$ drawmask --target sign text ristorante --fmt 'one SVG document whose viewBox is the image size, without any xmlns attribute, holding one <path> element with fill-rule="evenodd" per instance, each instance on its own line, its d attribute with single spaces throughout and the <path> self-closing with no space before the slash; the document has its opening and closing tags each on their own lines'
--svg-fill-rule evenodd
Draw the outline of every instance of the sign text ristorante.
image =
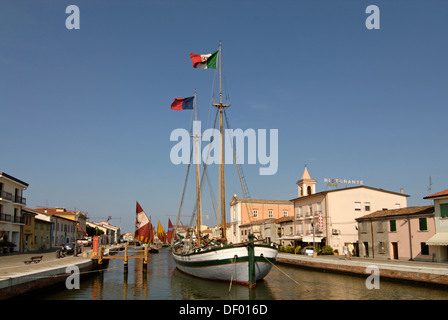
<svg viewBox="0 0 448 320">
<path fill-rule="evenodd" d="M 329 184 L 330 185 L 344 184 L 349 185 L 362 185 L 364 184 L 363 180 L 359 180 L 343 179 L 338 179 L 324 178 L 324 182 Z"/>
</svg>

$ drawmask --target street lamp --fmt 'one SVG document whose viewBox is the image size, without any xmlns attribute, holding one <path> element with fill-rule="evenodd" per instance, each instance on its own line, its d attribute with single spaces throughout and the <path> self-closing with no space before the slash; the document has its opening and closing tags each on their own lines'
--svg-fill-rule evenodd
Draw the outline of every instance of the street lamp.
<svg viewBox="0 0 448 320">
<path fill-rule="evenodd" d="M 313 257 L 316 257 L 317 255 L 315 241 L 315 225 L 314 220 L 312 223 L 311 221 L 311 226 L 313 230 L 313 246 L 314 248 L 313 253 Z"/>
</svg>

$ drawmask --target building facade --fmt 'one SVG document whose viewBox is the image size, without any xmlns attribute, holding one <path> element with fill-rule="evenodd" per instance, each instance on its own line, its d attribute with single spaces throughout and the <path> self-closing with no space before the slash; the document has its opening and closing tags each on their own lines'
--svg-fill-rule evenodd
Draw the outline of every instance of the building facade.
<svg viewBox="0 0 448 320">
<path fill-rule="evenodd" d="M 0 172 L 0 241 L 12 243 L 14 246 L 14 251 L 19 251 L 21 246 L 21 231 L 24 221 L 22 214 L 22 209 L 26 204 L 26 198 L 23 197 L 23 191 L 29 186 L 29 184 L 3 172 Z"/>
<path fill-rule="evenodd" d="M 275 241 L 278 237 L 276 228 L 272 221 L 281 217 L 292 217 L 293 213 L 293 202 L 286 200 L 247 199 L 240 199 L 235 194 L 230 203 L 230 214 L 231 218 L 230 225 L 230 230 L 228 233 L 229 240 L 233 243 L 240 243 L 248 240 L 249 233 L 253 233 L 258 239 L 265 239 L 268 241 Z"/>
<path fill-rule="evenodd" d="M 370 212 L 378 210 L 400 208 L 407 207 L 407 199 L 408 195 L 362 185 L 351 187 L 329 190 L 320 192 L 316 192 L 316 181 L 311 178 L 306 167 L 305 168 L 302 177 L 297 183 L 298 187 L 298 197 L 292 200 L 294 208 L 293 234 L 294 244 L 303 246 L 308 244 L 319 243 L 320 246 L 327 245 L 341 253 L 344 245 L 352 243 L 356 249 L 358 241 L 358 233 L 356 219 Z"/>
<path fill-rule="evenodd" d="M 34 239 L 35 249 L 36 250 L 46 250 L 51 248 L 52 247 L 51 240 L 51 234 L 53 227 L 53 222 L 41 219 L 37 217 L 35 217 Z"/>
<path fill-rule="evenodd" d="M 32 251 L 36 249 L 36 245 L 34 237 L 35 231 L 35 216 L 37 216 L 37 213 L 30 212 L 27 208 L 23 208 L 22 212 L 23 222 L 24 222 L 21 228 L 21 238 L 19 252 L 25 252 Z"/>
<path fill-rule="evenodd" d="M 436 233 L 426 242 L 429 246 L 431 254 L 435 256 L 438 262 L 444 261 L 448 261 L 448 189 L 425 197 L 423 199 L 434 200 L 434 213 L 435 229 Z"/>
<path fill-rule="evenodd" d="M 387 209 L 376 211 L 356 219 L 358 223 L 359 245 L 359 255 L 362 257 L 369 257 L 377 259 L 434 261 L 434 257 L 430 252 L 429 247 L 426 242 L 435 234 L 434 211 L 434 206 L 420 206 L 397 209 Z"/>
</svg>

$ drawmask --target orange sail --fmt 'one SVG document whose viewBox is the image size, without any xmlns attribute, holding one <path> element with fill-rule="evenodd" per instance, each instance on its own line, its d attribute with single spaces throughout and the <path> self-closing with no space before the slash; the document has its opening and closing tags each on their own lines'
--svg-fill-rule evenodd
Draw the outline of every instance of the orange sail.
<svg viewBox="0 0 448 320">
<path fill-rule="evenodd" d="M 166 234 L 159 220 L 157 230 L 157 236 L 161 242 L 166 243 L 166 237 L 167 239 Z"/>
</svg>

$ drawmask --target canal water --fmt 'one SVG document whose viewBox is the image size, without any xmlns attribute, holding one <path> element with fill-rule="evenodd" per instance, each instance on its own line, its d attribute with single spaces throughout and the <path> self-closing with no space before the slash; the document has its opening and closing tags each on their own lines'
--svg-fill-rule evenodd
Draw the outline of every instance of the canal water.
<svg viewBox="0 0 448 320">
<path fill-rule="evenodd" d="M 123 259 L 109 260 L 109 267 L 104 271 L 88 276 L 81 275 L 80 289 L 69 290 L 62 286 L 36 294 L 34 299 L 63 300 L 404 300 L 448 300 L 448 289 L 437 287 L 406 283 L 384 279 L 380 279 L 380 289 L 367 289 L 365 277 L 316 271 L 293 266 L 280 264 L 273 268 L 264 281 L 258 282 L 255 289 L 249 289 L 244 286 L 220 282 L 198 279 L 187 275 L 177 270 L 169 248 L 161 248 L 159 254 L 150 254 L 146 273 L 142 272 L 142 259 L 129 259 L 128 273 L 124 273 Z M 33 299 L 33 295 L 26 297 Z"/>
</svg>

